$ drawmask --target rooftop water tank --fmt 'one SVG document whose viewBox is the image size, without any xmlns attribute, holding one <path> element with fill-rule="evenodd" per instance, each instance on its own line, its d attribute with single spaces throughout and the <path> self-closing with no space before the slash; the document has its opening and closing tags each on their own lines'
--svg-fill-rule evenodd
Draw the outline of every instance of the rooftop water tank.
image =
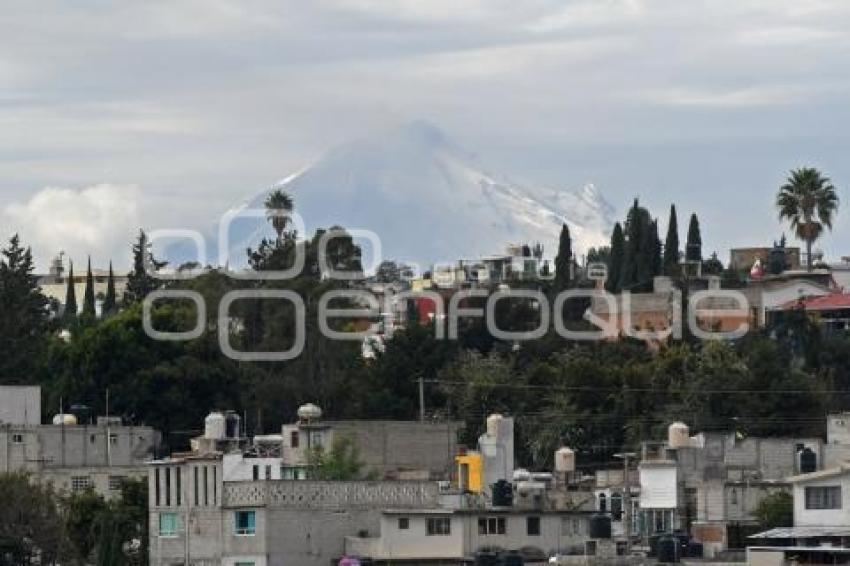
<svg viewBox="0 0 850 566">
<path fill-rule="evenodd" d="M 204 438 L 218 440 L 225 439 L 225 417 L 220 411 L 212 411 L 205 419 Z"/>
<path fill-rule="evenodd" d="M 512 477 L 513 481 L 527 481 L 531 479 L 531 474 L 528 470 L 520 468 L 513 471 Z"/>
<path fill-rule="evenodd" d="M 54 425 L 63 425 L 70 426 L 77 425 L 78 421 L 76 417 L 72 414 L 64 413 L 59 413 L 54 416 L 52 421 Z"/>
<path fill-rule="evenodd" d="M 498 438 L 500 434 L 502 423 L 504 418 L 501 414 L 495 413 L 487 417 L 486 421 L 486 425 L 487 435 L 493 438 Z"/>
<path fill-rule="evenodd" d="M 567 447 L 562 447 L 555 451 L 554 459 L 555 471 L 559 473 L 566 473 L 575 471 L 575 452 L 571 449 Z"/>
<path fill-rule="evenodd" d="M 225 418 L 225 438 L 230 439 L 237 439 L 241 438 L 241 417 L 234 411 L 227 411 L 224 416 Z"/>
<path fill-rule="evenodd" d="M 689 428 L 685 423 L 679 422 L 675 422 L 668 426 L 668 443 L 669 447 L 674 449 L 683 448 L 690 446 L 690 441 Z"/>
<path fill-rule="evenodd" d="M 297 411 L 297 415 L 299 420 L 306 421 L 314 421 L 320 419 L 322 416 L 322 410 L 316 405 L 311 403 L 307 403 L 299 407 Z"/>
</svg>

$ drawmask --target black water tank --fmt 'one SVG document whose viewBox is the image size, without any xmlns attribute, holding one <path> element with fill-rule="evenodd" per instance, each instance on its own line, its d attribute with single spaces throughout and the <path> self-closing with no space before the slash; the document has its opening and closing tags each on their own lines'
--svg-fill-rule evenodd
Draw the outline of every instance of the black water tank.
<svg viewBox="0 0 850 566">
<path fill-rule="evenodd" d="M 495 552 L 485 551 L 480 551 L 474 554 L 474 566 L 498 566 L 498 556 Z"/>
<path fill-rule="evenodd" d="M 702 558 L 704 554 L 704 545 L 700 542 L 692 541 L 688 543 L 688 557 L 693 558 Z"/>
<path fill-rule="evenodd" d="M 800 452 L 800 473 L 809 473 L 817 471 L 817 455 L 810 448 L 806 447 Z"/>
<path fill-rule="evenodd" d="M 498 566 L 524 566 L 524 560 L 522 556 L 518 551 L 513 550 L 503 552 L 499 555 Z"/>
<path fill-rule="evenodd" d="M 504 480 L 500 480 L 492 485 L 492 505 L 495 507 L 508 507 L 512 506 L 513 500 L 513 492 L 511 483 Z"/>
<path fill-rule="evenodd" d="M 678 536 L 672 535 L 664 535 L 658 538 L 657 554 L 658 562 L 663 563 L 674 563 L 679 561 L 680 555 L 680 542 Z"/>
<path fill-rule="evenodd" d="M 595 514 L 590 517 L 589 528 L 590 539 L 610 539 L 612 535 L 612 528 L 610 515 L 601 514 Z"/>
</svg>

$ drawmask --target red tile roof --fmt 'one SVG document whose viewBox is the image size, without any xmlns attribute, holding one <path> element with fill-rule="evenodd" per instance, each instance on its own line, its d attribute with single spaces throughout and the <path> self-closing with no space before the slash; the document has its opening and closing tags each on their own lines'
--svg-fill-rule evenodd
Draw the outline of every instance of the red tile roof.
<svg viewBox="0 0 850 566">
<path fill-rule="evenodd" d="M 778 307 L 781 310 L 789 310 L 802 307 L 808 311 L 838 310 L 843 309 L 850 309 L 850 294 L 840 293 L 835 293 L 826 295 L 814 297 L 807 297 L 800 300 L 796 300 L 790 301 Z"/>
</svg>

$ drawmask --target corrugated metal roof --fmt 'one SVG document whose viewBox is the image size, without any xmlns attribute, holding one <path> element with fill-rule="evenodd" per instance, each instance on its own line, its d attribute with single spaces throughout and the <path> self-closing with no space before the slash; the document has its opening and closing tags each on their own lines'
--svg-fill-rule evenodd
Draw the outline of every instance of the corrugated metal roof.
<svg viewBox="0 0 850 566">
<path fill-rule="evenodd" d="M 850 526 L 802 526 L 798 527 L 788 527 L 776 528 L 749 536 L 750 539 L 793 539 L 823 537 L 845 537 L 850 536 Z"/>
</svg>

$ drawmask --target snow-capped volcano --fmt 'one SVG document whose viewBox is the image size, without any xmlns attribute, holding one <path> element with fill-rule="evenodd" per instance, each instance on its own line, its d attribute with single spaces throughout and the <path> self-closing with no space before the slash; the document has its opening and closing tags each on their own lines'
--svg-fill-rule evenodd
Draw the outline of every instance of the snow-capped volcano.
<svg viewBox="0 0 850 566">
<path fill-rule="evenodd" d="M 381 240 L 383 258 L 415 262 L 424 265 L 503 252 L 508 243 L 542 243 L 547 256 L 554 256 L 562 222 L 569 224 L 575 247 L 580 250 L 606 244 L 613 210 L 591 184 L 578 191 L 525 187 L 485 171 L 469 153 L 458 147 L 437 128 L 425 122 L 413 122 L 372 138 L 351 142 L 330 151 L 313 165 L 286 178 L 277 185 L 293 196 L 296 210 L 304 220 L 309 235 L 317 228 L 339 225 L 349 229 L 365 229 L 377 233 Z M 252 198 L 248 206 L 261 208 L 268 191 Z"/>
</svg>

